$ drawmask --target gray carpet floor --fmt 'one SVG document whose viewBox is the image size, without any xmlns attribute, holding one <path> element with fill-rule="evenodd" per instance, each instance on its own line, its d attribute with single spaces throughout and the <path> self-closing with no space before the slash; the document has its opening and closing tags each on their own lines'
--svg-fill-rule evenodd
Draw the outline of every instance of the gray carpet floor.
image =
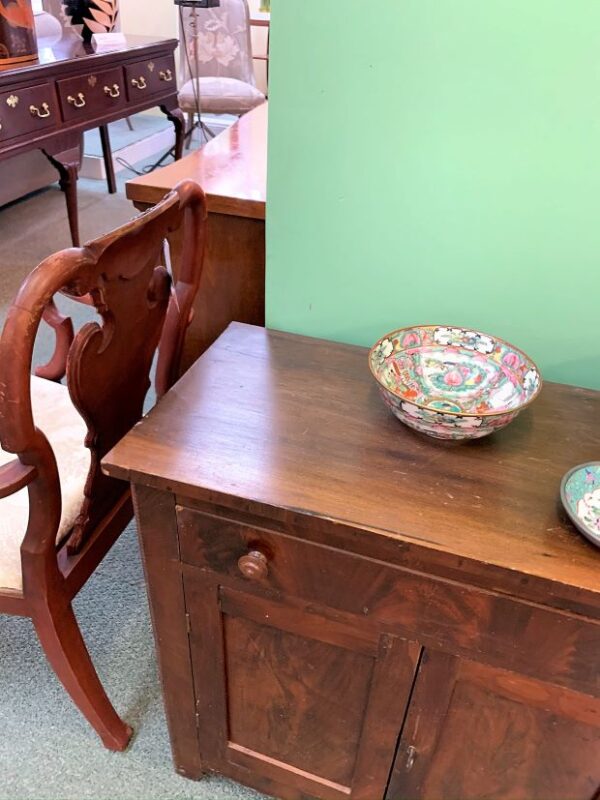
<svg viewBox="0 0 600 800">
<path fill-rule="evenodd" d="M 29 620 L 0 615 L 0 800 L 250 800 L 260 795 L 231 782 L 211 777 L 195 783 L 178 776 L 173 770 L 159 684 L 143 576 L 133 523 L 76 599 L 74 608 L 100 677 L 118 712 L 135 728 L 135 737 L 127 752 L 120 754 L 107 752 L 71 702 L 47 664 Z M 44 256 L 70 245 L 63 198 L 58 188 L 51 188 L 0 210 L 0 326 L 22 279 Z M 80 206 L 82 239 L 93 238 L 132 217 L 132 208 L 122 193 L 122 177 L 118 196 L 107 196 L 104 185 L 94 181 L 80 181 Z M 43 336 L 35 360 L 45 358 L 51 350 L 51 338 Z"/>
</svg>

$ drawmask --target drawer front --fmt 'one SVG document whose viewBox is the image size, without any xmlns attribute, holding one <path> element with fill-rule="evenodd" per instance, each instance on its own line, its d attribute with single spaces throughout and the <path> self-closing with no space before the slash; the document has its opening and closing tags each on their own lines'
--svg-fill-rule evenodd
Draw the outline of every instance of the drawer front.
<svg viewBox="0 0 600 800">
<path fill-rule="evenodd" d="M 123 70 L 119 67 L 107 71 L 69 78 L 58 82 L 58 91 L 62 116 L 65 121 L 71 121 L 79 119 L 88 119 L 120 109 L 127 104 Z"/>
<path fill-rule="evenodd" d="M 398 568 L 367 558 L 270 531 L 211 516 L 183 506 L 176 509 L 181 558 L 186 563 L 219 574 L 231 582 L 310 601 L 319 605 L 367 618 L 397 634 L 463 655 L 475 652 L 490 663 L 600 695 L 599 677 L 594 665 L 600 648 L 600 625 L 465 585 Z"/>
<path fill-rule="evenodd" d="M 57 125 L 57 111 L 53 84 L 44 83 L 0 94 L 0 141 L 9 139 L 27 134 L 33 134 L 37 131 L 45 131 Z"/>
<path fill-rule="evenodd" d="M 143 101 L 145 97 L 160 93 L 165 93 L 169 91 L 176 91 L 176 77 L 174 59 L 171 55 L 158 58 L 141 61 L 126 66 L 125 71 L 128 96 L 131 102 L 138 102 Z"/>
</svg>

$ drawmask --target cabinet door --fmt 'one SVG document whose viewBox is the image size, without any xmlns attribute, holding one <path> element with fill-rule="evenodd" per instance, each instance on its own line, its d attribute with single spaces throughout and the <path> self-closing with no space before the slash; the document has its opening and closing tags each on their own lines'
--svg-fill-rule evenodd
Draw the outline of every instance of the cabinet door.
<svg viewBox="0 0 600 800">
<path fill-rule="evenodd" d="M 420 653 L 418 645 L 393 636 L 381 635 L 365 621 L 318 608 L 299 600 L 280 601 L 220 586 L 216 578 L 186 570 L 184 582 L 190 625 L 190 640 L 197 705 L 200 755 L 205 768 L 225 774 L 281 798 L 317 797 L 326 800 L 377 800 L 384 797 L 399 734 Z"/>
<path fill-rule="evenodd" d="M 387 800 L 564 800 L 593 800 L 600 785 L 600 700 L 506 671 L 439 653 L 426 651 L 423 655 L 399 748 Z"/>
</svg>

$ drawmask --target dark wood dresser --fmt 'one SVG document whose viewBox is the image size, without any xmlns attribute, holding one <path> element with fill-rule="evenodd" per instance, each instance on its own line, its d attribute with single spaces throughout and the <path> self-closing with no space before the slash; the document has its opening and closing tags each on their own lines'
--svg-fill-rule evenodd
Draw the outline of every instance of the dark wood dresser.
<svg viewBox="0 0 600 800">
<path fill-rule="evenodd" d="M 50 47 L 40 46 L 38 61 L 0 68 L 0 160 L 33 149 L 41 149 L 59 172 L 61 187 L 66 195 L 71 233 L 74 245 L 79 243 L 76 185 L 82 154 L 82 135 L 85 130 L 101 127 L 105 154 L 110 152 L 106 124 L 158 105 L 176 127 L 176 156 L 181 158 L 184 133 L 184 119 L 178 107 L 174 53 L 178 40 L 128 36 L 126 49 L 98 54 L 75 35 L 66 34 L 60 42 Z M 114 175 L 109 161 L 110 185 L 114 189 Z"/>
<path fill-rule="evenodd" d="M 149 415 L 104 459 L 106 473 L 132 481 L 175 764 L 179 773 L 195 778 L 214 770 L 279 798 L 341 800 L 593 800 L 600 786 L 600 553 L 578 535 L 558 507 L 559 482 L 566 469 L 600 454 L 600 393 L 556 384 L 546 384 L 539 399 L 510 426 L 486 439 L 462 444 L 432 441 L 402 426 L 386 409 L 368 372 L 366 350 L 233 323 Z"/>
</svg>

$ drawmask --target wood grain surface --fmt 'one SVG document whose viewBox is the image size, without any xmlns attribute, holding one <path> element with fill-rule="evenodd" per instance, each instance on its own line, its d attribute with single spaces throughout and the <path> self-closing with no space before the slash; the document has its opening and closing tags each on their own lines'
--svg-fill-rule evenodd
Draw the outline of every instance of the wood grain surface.
<svg viewBox="0 0 600 800">
<path fill-rule="evenodd" d="M 600 704 L 585 695 L 561 689 L 502 670 L 494 670 L 471 661 L 453 658 L 444 653 L 430 653 L 423 658 L 388 793 L 388 800 L 428 800 L 432 798 L 471 800 L 506 798 L 513 800 L 592 800 L 600 783 Z M 417 754 L 411 764 L 412 751 Z"/>
<path fill-rule="evenodd" d="M 340 537 L 350 535 L 358 551 L 417 567 L 422 564 L 455 576 L 484 574 L 488 587 L 562 607 L 572 600 L 593 615 L 600 595 L 599 553 L 574 530 L 559 506 L 559 483 L 565 471 L 576 464 L 595 459 L 600 448 L 600 393 L 552 383 L 546 385 L 539 399 L 510 426 L 485 439 L 469 443 L 441 443 L 413 432 L 394 419 L 384 406 L 368 370 L 365 349 L 233 324 L 153 411 L 104 460 L 108 474 L 172 490 L 202 502 L 275 521 L 284 529 L 334 545 Z"/>
<path fill-rule="evenodd" d="M 592 460 L 599 446 L 600 393 L 553 384 L 511 426 L 475 443 L 449 443 L 428 439 L 401 425 L 385 408 L 367 368 L 367 350 L 234 323 L 137 427 L 104 460 L 109 474 L 145 484 L 146 508 L 140 507 L 141 536 L 145 549 L 169 548 L 169 563 L 148 572 L 172 738 L 179 771 L 193 775 L 198 769 L 219 772 L 284 800 L 481 800 L 597 800 L 600 771 L 600 686 L 596 659 L 600 649 L 600 594 L 597 553 L 571 526 L 557 505 L 560 477 L 572 464 Z M 197 721 L 197 744 L 189 732 L 192 693 Z M 182 646 L 182 612 L 187 622 L 189 657 Z M 171 511 L 158 522 L 151 518 L 157 503 Z M 186 612 L 174 606 L 183 585 Z"/>
<path fill-rule="evenodd" d="M 192 179 L 201 185 L 206 194 L 209 212 L 265 220 L 267 160 L 268 104 L 264 103 L 241 117 L 236 123 L 207 143 L 204 147 L 161 169 L 129 181 L 126 186 L 126 196 L 136 204 L 154 205 L 182 179 Z"/>
</svg>

